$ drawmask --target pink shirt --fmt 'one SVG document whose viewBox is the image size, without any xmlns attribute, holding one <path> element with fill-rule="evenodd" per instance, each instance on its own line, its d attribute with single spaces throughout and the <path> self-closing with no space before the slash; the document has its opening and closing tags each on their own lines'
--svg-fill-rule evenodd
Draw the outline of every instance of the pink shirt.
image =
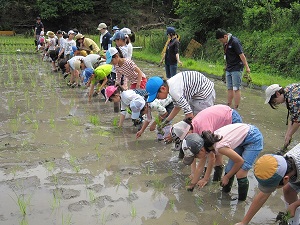
<svg viewBox="0 0 300 225">
<path fill-rule="evenodd" d="M 138 74 L 135 70 L 137 66 L 136 65 L 132 60 L 125 58 L 124 63 L 122 66 L 118 66 L 118 65 L 115 66 L 116 72 L 116 82 L 119 83 L 121 82 L 121 76 L 123 75 L 129 80 L 130 84 L 132 84 L 137 83 L 138 75 Z M 146 77 L 143 73 L 142 77 Z"/>
<path fill-rule="evenodd" d="M 214 132 L 216 134 L 223 137 L 219 142 L 215 143 L 214 148 L 217 154 L 220 148 L 224 147 L 228 147 L 232 149 L 234 149 L 240 145 L 243 142 L 247 135 L 250 129 L 250 125 L 243 123 L 236 123 L 234 124 L 230 124 L 223 127 L 222 127 Z"/>
<path fill-rule="evenodd" d="M 192 121 L 193 129 L 193 133 L 197 133 L 201 135 L 202 131 L 209 130 L 213 132 L 222 127 L 229 124 L 232 124 L 232 110 L 229 106 L 225 105 L 215 105 L 210 107 L 209 107 L 201 111 L 194 117 Z"/>
</svg>

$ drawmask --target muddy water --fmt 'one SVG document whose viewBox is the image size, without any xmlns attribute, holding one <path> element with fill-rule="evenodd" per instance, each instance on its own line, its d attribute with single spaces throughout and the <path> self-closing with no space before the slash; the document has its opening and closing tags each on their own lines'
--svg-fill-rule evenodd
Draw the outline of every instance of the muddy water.
<svg viewBox="0 0 300 225">
<path fill-rule="evenodd" d="M 251 170 L 249 195 L 245 203 L 230 199 L 237 194 L 236 183 L 230 196 L 222 194 L 218 185 L 212 183 L 200 190 L 196 190 L 192 193 L 185 190 L 185 182 L 190 169 L 181 163 L 170 162 L 171 157 L 178 154 L 171 150 L 172 146 L 156 142 L 154 133 L 148 131 L 137 141 L 134 136 L 136 131 L 130 120 L 126 120 L 123 130 L 117 129 L 115 125 L 119 115 L 113 112 L 113 104 L 104 104 L 104 98 L 94 99 L 92 103 L 87 103 L 87 90 L 83 88 L 77 89 L 70 89 L 60 74 L 50 72 L 50 63 L 44 62 L 36 55 L 0 55 L 1 69 L 0 126 L 0 224 L 26 224 L 30 225 L 45 224 L 106 224 L 110 225 L 149 224 L 191 225 L 198 224 L 208 225 L 213 224 L 233 224 L 241 219 L 248 208 L 257 189 L 257 184 Z M 283 107 L 276 111 L 264 104 L 263 91 L 245 88 L 243 92 L 243 98 L 239 113 L 242 115 L 244 122 L 255 124 L 263 132 L 265 145 L 264 153 L 274 152 L 282 146 L 284 136 L 286 112 Z M 275 218 L 278 211 L 283 210 L 282 193 L 279 189 L 269 200 L 264 207 L 257 215 L 251 224 L 275 224 Z M 163 68 L 143 62 L 136 62 L 147 75 L 163 75 Z M 224 84 L 220 81 L 214 80 L 217 94 L 217 103 L 226 103 L 226 92 Z M 299 140 L 299 135 L 295 135 L 294 140 Z M 182 115 L 175 120 L 183 119 Z"/>
</svg>

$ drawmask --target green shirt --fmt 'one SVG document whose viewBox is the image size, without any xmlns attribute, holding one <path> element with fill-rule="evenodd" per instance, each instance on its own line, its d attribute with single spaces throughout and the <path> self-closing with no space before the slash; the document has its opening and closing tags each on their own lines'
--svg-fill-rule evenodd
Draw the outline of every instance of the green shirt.
<svg viewBox="0 0 300 225">
<path fill-rule="evenodd" d="M 109 64 L 103 64 L 105 65 L 101 65 L 97 67 L 94 71 L 94 75 L 95 75 L 93 79 L 91 81 L 92 84 L 95 84 L 97 80 L 98 81 L 102 80 L 106 77 L 112 72 L 113 65 Z"/>
</svg>

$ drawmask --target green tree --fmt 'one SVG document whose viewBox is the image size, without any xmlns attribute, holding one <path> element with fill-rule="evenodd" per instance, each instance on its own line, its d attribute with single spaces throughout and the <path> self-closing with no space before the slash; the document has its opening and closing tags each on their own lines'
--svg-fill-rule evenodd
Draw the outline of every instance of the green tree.
<svg viewBox="0 0 300 225">
<path fill-rule="evenodd" d="M 178 6 L 176 12 L 182 20 L 182 26 L 186 28 L 190 31 L 196 32 L 200 33 L 198 39 L 203 42 L 206 41 L 207 36 L 208 32 L 216 30 L 218 28 L 222 28 L 226 29 L 235 27 L 236 28 L 241 27 L 243 18 L 244 2 L 243 0 L 226 0 L 228 1 L 220 0 L 178 0 L 177 2 Z"/>
</svg>

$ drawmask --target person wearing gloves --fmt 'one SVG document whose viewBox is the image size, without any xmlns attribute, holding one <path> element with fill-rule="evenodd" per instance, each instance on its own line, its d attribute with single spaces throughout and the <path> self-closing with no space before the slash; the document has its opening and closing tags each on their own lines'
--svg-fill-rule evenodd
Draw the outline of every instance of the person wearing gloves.
<svg viewBox="0 0 300 225">
<path fill-rule="evenodd" d="M 82 74 L 83 78 L 83 82 L 87 85 L 85 86 L 90 87 L 89 96 L 88 94 L 89 100 L 90 103 L 91 101 L 92 96 L 96 96 L 101 92 L 105 97 L 104 89 L 103 89 L 106 85 L 108 81 L 108 77 L 111 73 L 112 69 L 113 66 L 109 64 L 99 65 L 94 71 L 92 68 L 86 68 L 83 72 Z M 96 91 L 94 90 L 97 83 L 101 83 L 101 84 L 97 89 Z"/>
<path fill-rule="evenodd" d="M 242 119 L 238 112 L 226 105 L 215 105 L 205 109 L 200 112 L 191 120 L 187 120 L 181 121 L 177 123 L 172 126 L 170 135 L 166 138 L 168 141 L 173 140 L 181 146 L 181 142 L 189 133 L 193 133 L 202 134 L 202 132 L 208 130 L 213 132 L 224 126 L 231 124 L 238 123 L 242 123 Z M 214 173 L 212 181 L 220 181 L 223 171 L 223 164 L 222 155 L 220 154 L 216 155 L 212 152 L 204 156 L 207 160 L 207 167 L 204 176 L 200 179 L 203 172 L 201 169 L 204 166 L 199 163 L 196 165 L 196 159 L 191 165 L 191 183 L 196 183 L 196 186 L 203 188 L 209 180 L 214 167 Z M 184 154 L 180 147 L 181 154 L 178 158 L 183 158 Z"/>
<path fill-rule="evenodd" d="M 166 51 L 164 52 L 161 60 L 160 63 L 161 65 L 164 61 L 165 63 L 166 78 L 170 78 L 176 75 L 177 73 L 177 68 L 178 64 L 182 65 L 182 62 L 180 61 L 179 52 L 179 46 L 180 44 L 176 34 L 175 29 L 174 27 L 167 27 L 167 29 L 166 33 L 168 37 L 168 43 L 166 47 Z"/>
<path fill-rule="evenodd" d="M 155 98 L 162 99 L 166 99 L 169 93 L 173 100 L 174 108 L 168 117 L 167 117 L 162 125 L 166 123 L 167 125 L 179 112 L 181 108 L 184 112 L 186 118 L 193 118 L 199 112 L 208 107 L 214 105 L 215 97 L 214 83 L 202 74 L 196 71 L 185 71 L 177 74 L 171 78 L 167 80 L 163 80 L 162 78 L 156 76 L 150 78 L 146 84 L 146 90 L 149 95 L 146 102 L 152 102 Z"/>
<path fill-rule="evenodd" d="M 296 133 L 300 125 L 300 83 L 296 83 L 288 85 L 284 88 L 277 84 L 273 84 L 268 87 L 265 91 L 266 97 L 265 104 L 269 104 L 272 109 L 277 109 L 278 105 L 285 103 L 284 104 L 288 111 L 287 118 L 287 123 L 288 127 L 285 135 L 284 144 L 281 153 L 284 153 L 292 140 L 292 136 Z"/>
<path fill-rule="evenodd" d="M 264 204 L 267 200 L 277 188 L 283 188 L 283 195 L 285 203 L 286 208 L 292 218 L 290 220 L 288 224 L 295 225 L 299 224 L 299 215 L 295 216 L 297 213 L 295 212 L 299 210 L 300 201 L 297 195 L 300 191 L 300 144 L 297 144 L 296 146 L 287 152 L 284 156 L 272 154 L 266 154 L 260 157 L 255 164 L 254 169 L 254 175 L 258 182 L 258 187 L 259 191 L 254 198 L 246 214 L 241 222 L 234 224 L 237 225 L 245 225 L 249 224 L 252 219 Z"/>
<path fill-rule="evenodd" d="M 238 200 L 242 201 L 246 200 L 249 187 L 249 182 L 247 176 L 248 172 L 251 168 L 259 154 L 263 148 L 263 137 L 258 128 L 252 125 L 241 123 L 225 125 L 214 132 L 208 131 L 204 131 L 200 134 L 193 133 L 186 136 L 182 143 L 182 148 L 184 152 L 184 156 L 183 163 L 187 165 L 192 164 L 195 158 L 198 158 L 202 166 L 201 170 L 202 172 L 205 164 L 205 154 L 212 152 L 215 154 L 221 154 L 227 156 L 229 160 L 225 168 L 225 174 L 221 180 L 222 191 L 226 193 L 230 193 L 235 176 L 237 177 L 238 189 Z M 197 183 L 191 183 L 187 190 L 193 190 Z"/>
<path fill-rule="evenodd" d="M 125 119 L 125 116 L 127 111 L 126 109 L 131 106 L 133 109 L 131 116 L 131 117 L 134 122 L 134 124 L 138 124 L 141 120 L 140 116 L 140 112 L 144 107 L 146 103 L 143 96 L 142 96 L 138 94 L 133 90 L 124 90 L 118 85 L 116 86 L 109 86 L 105 89 L 106 101 L 107 102 L 108 101 L 116 103 L 117 102 L 121 102 L 121 113 L 119 123 L 119 127 L 122 127 Z"/>
</svg>

